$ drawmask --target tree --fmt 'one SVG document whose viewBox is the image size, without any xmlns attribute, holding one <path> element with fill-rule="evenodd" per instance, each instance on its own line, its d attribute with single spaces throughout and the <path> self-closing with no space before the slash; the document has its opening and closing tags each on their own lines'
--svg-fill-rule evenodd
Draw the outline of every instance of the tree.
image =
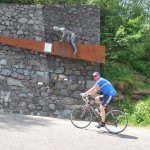
<svg viewBox="0 0 150 150">
<path fill-rule="evenodd" d="M 149 8 L 149 4 L 150 2 L 147 0 L 97 0 L 93 0 L 92 3 L 95 3 L 99 5 L 101 10 L 101 27 L 100 25 L 101 31 L 101 43 L 102 45 L 106 45 L 106 51 L 107 55 L 106 56 L 108 60 L 113 60 L 121 62 L 128 63 L 135 61 L 135 59 L 145 56 L 145 53 L 149 53 L 148 48 L 149 50 L 149 43 L 148 41 L 150 36 L 149 35 L 148 36 L 149 32 L 148 33 L 150 25 L 149 23 L 150 17 L 149 18 L 150 13 L 148 13 Z"/>
</svg>

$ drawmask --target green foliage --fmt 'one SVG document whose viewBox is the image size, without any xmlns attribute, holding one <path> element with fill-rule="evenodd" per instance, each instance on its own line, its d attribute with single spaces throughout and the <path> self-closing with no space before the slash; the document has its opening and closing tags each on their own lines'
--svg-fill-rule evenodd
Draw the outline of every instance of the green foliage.
<svg viewBox="0 0 150 150">
<path fill-rule="evenodd" d="M 123 110 L 129 117 L 134 111 L 134 107 L 132 106 L 134 106 L 131 100 L 129 99 L 124 99 L 119 101 L 115 104 L 115 108 L 116 106 L 117 108 Z"/>
<path fill-rule="evenodd" d="M 99 1 L 95 0 L 91 0 L 92 3 L 96 3 L 100 6 L 101 12 L 101 45 L 105 45 L 106 47 L 106 60 L 116 62 L 123 63 L 129 66 L 134 70 L 135 70 L 141 74 L 146 75 L 150 77 L 149 68 L 148 70 L 149 63 L 149 59 L 150 53 L 149 48 L 150 50 L 150 44 L 149 40 L 150 34 L 150 26 L 149 22 L 148 17 L 150 17 L 147 11 L 146 11 L 149 7 L 149 1 L 131 0 L 133 1 L 123 0 L 125 1 L 119 0 L 111 0 L 107 1 L 103 0 Z"/>
<path fill-rule="evenodd" d="M 147 99 L 136 102 L 134 102 L 129 99 L 125 99 L 115 103 L 114 106 L 116 108 L 123 110 L 126 114 L 128 118 L 129 125 L 132 126 L 150 126 L 150 97 L 147 98 Z"/>
<path fill-rule="evenodd" d="M 131 65 L 139 72 L 141 72 L 139 73 L 148 77 L 150 77 L 150 62 L 149 61 L 145 61 L 137 60 L 132 64 Z"/>
<path fill-rule="evenodd" d="M 132 124 L 135 125 L 146 126 L 150 125 L 150 96 L 147 100 L 143 101 L 136 102 L 138 103 L 135 105 L 134 112 L 131 116 L 130 119 L 132 120 Z"/>
<path fill-rule="evenodd" d="M 132 76 L 133 72 L 134 73 L 131 67 L 128 66 L 121 63 L 119 63 L 121 64 L 117 63 L 110 61 L 111 62 L 106 62 L 106 63 L 103 67 L 103 76 L 106 78 L 111 79 L 109 80 L 114 81 L 119 78 L 124 78 L 124 76 L 127 80 L 127 78 L 129 79 L 133 79 Z"/>
</svg>

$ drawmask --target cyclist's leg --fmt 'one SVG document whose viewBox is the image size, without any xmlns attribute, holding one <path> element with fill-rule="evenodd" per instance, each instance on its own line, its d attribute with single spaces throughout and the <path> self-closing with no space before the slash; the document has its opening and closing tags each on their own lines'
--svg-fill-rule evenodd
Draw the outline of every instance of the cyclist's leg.
<svg viewBox="0 0 150 150">
<path fill-rule="evenodd" d="M 71 39 L 71 43 L 74 49 L 74 56 L 77 52 L 76 39 L 76 38 L 75 34 L 72 34 Z"/>
<path fill-rule="evenodd" d="M 102 100 L 101 95 L 96 97 L 95 98 L 95 102 L 100 105 L 102 104 Z"/>
<path fill-rule="evenodd" d="M 103 99 L 102 104 L 100 107 L 101 115 L 102 122 L 105 122 L 105 118 L 106 112 L 105 110 L 107 105 L 111 102 L 113 97 L 110 95 L 104 95 Z"/>
<path fill-rule="evenodd" d="M 95 126 L 98 128 L 106 126 L 105 125 L 105 119 L 104 121 L 105 117 L 105 107 L 101 104 L 103 103 L 103 99 L 104 95 L 100 95 L 99 97 L 98 95 L 95 99 L 95 101 L 98 105 L 99 104 L 100 115 L 101 117 L 101 123 L 100 121 L 98 125 Z"/>
<path fill-rule="evenodd" d="M 103 96 L 104 95 L 100 95 L 96 97 L 95 96 L 95 101 L 99 106 L 99 110 L 100 110 L 99 114 L 101 117 L 101 112 L 100 108 L 102 104 Z M 101 120 L 100 118 L 99 122 L 99 124 Z M 100 125 L 96 126 L 97 127 Z"/>
<path fill-rule="evenodd" d="M 103 95 L 99 95 L 99 96 L 95 97 L 95 101 L 99 105 L 99 111 L 102 104 L 102 100 L 103 100 Z M 100 113 L 102 113 L 100 112 Z M 100 114 L 100 115 L 102 115 Z"/>
<path fill-rule="evenodd" d="M 103 97 L 98 99 L 101 101 L 100 109 L 101 115 L 101 123 L 98 123 L 100 124 L 95 127 L 101 128 L 99 127 L 104 127 L 105 125 L 106 111 L 105 112 L 106 108 L 106 107 L 112 100 L 112 96 L 107 95 L 103 95 Z"/>
</svg>

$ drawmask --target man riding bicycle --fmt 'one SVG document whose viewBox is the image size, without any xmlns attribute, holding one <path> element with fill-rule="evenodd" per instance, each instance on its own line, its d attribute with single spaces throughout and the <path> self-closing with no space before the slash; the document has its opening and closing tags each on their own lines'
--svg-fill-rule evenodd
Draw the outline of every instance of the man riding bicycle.
<svg viewBox="0 0 150 150">
<path fill-rule="evenodd" d="M 99 127 L 104 127 L 105 125 L 105 114 L 106 114 L 105 110 L 107 105 L 113 100 L 116 95 L 116 91 L 111 83 L 107 80 L 101 77 L 99 72 L 94 72 L 93 75 L 93 77 L 96 82 L 96 84 L 94 86 L 84 93 L 81 93 L 81 96 L 93 95 L 99 90 L 103 93 L 103 97 L 99 96 L 95 97 L 95 102 L 100 105 L 101 118 L 101 122 L 99 122 L 99 124 L 95 127 L 101 128 Z"/>
</svg>

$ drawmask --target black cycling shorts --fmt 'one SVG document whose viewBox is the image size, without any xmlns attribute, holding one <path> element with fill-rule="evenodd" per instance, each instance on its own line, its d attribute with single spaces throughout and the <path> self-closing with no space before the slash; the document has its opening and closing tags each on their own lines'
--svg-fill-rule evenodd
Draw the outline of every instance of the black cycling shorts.
<svg viewBox="0 0 150 150">
<path fill-rule="evenodd" d="M 99 97 L 99 98 L 102 103 L 102 105 L 106 107 L 112 100 L 113 102 L 114 97 L 110 95 L 104 95 L 103 97 Z"/>
</svg>

